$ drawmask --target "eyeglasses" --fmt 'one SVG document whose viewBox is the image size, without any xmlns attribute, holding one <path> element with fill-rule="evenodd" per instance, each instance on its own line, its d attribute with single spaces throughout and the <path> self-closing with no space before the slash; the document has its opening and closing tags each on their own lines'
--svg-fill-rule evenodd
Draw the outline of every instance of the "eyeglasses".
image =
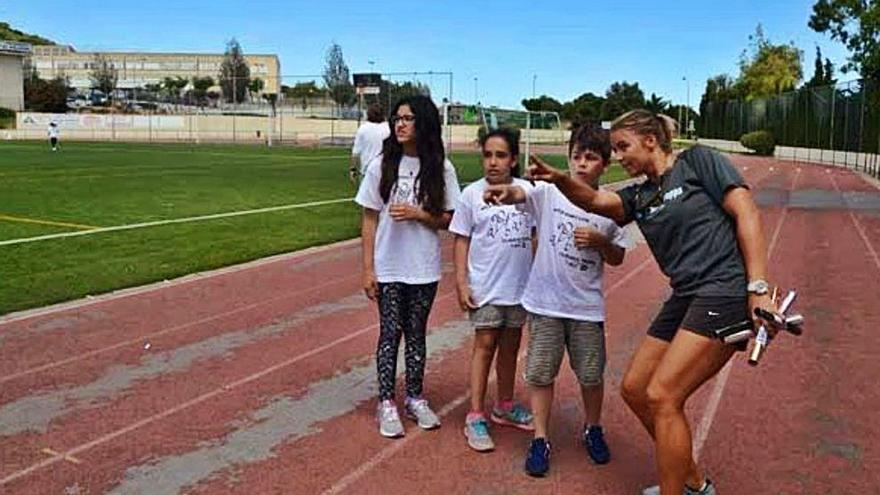
<svg viewBox="0 0 880 495">
<path fill-rule="evenodd" d="M 397 125 L 399 121 L 405 124 L 412 124 L 416 119 L 415 115 L 411 115 L 407 114 L 408 115 L 396 115 L 391 117 L 390 121 L 392 125 Z"/>
</svg>

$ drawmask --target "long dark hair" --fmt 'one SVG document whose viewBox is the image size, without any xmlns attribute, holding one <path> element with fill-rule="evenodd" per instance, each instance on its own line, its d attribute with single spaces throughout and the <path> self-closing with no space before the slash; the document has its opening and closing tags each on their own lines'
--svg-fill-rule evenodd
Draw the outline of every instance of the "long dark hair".
<svg viewBox="0 0 880 495">
<path fill-rule="evenodd" d="M 446 190 L 444 176 L 445 152 L 441 137 L 441 123 L 438 109 L 430 98 L 422 95 L 417 95 L 404 98 L 398 101 L 390 112 L 391 117 L 395 116 L 401 106 L 408 105 L 415 117 L 415 136 L 418 157 L 420 161 L 420 169 L 416 178 L 417 184 L 417 201 L 428 213 L 437 214 L 444 212 Z M 382 173 L 379 187 L 381 196 L 384 202 L 388 202 L 393 188 L 397 182 L 399 165 L 403 155 L 402 145 L 398 142 L 392 121 L 389 119 L 391 134 L 383 143 Z"/>
</svg>

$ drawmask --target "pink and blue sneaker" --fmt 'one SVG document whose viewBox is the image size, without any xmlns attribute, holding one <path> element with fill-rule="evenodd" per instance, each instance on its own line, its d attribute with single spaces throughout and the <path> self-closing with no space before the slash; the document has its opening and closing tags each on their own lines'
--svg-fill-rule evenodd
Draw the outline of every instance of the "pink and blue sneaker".
<svg viewBox="0 0 880 495">
<path fill-rule="evenodd" d="M 510 426 L 527 431 L 534 431 L 533 414 L 524 406 L 520 403 L 515 401 L 504 401 L 496 403 L 492 410 L 490 418 L 495 424 Z"/>
</svg>

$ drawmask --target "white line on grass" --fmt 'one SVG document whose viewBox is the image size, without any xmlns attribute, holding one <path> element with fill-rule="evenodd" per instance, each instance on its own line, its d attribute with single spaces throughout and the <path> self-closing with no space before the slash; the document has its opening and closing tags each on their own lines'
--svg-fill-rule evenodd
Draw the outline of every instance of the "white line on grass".
<svg viewBox="0 0 880 495">
<path fill-rule="evenodd" d="M 0 246 L 13 245 L 35 242 L 54 239 L 90 235 L 108 232 L 128 230 L 173 224 L 177 224 L 224 218 L 271 212 L 313 207 L 353 201 L 354 198 L 342 198 L 338 199 L 284 205 L 257 209 L 238 211 L 167 220 L 147 222 L 99 228 L 75 232 L 66 232 L 26 238 L 22 238 L 0 241 Z"/>
</svg>

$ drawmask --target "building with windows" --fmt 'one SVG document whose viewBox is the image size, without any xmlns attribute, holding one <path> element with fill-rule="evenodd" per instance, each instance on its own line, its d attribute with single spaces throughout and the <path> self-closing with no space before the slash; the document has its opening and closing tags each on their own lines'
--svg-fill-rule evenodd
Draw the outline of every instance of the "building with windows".
<svg viewBox="0 0 880 495">
<path fill-rule="evenodd" d="M 90 75 L 94 67 L 96 56 L 100 55 L 116 68 L 118 75 L 117 87 L 121 89 L 143 88 L 147 85 L 160 83 L 167 77 L 175 78 L 179 77 L 189 80 L 195 77 L 211 77 L 217 82 L 224 54 L 124 52 L 78 52 L 71 46 L 57 45 L 33 46 L 32 62 L 40 78 L 49 79 L 61 76 L 68 78 L 72 87 L 79 89 L 87 89 L 91 87 Z M 245 54 L 244 57 L 250 69 L 250 77 L 262 79 L 264 83 L 263 93 L 278 93 L 280 89 L 280 63 L 277 55 L 253 54 Z"/>
</svg>

